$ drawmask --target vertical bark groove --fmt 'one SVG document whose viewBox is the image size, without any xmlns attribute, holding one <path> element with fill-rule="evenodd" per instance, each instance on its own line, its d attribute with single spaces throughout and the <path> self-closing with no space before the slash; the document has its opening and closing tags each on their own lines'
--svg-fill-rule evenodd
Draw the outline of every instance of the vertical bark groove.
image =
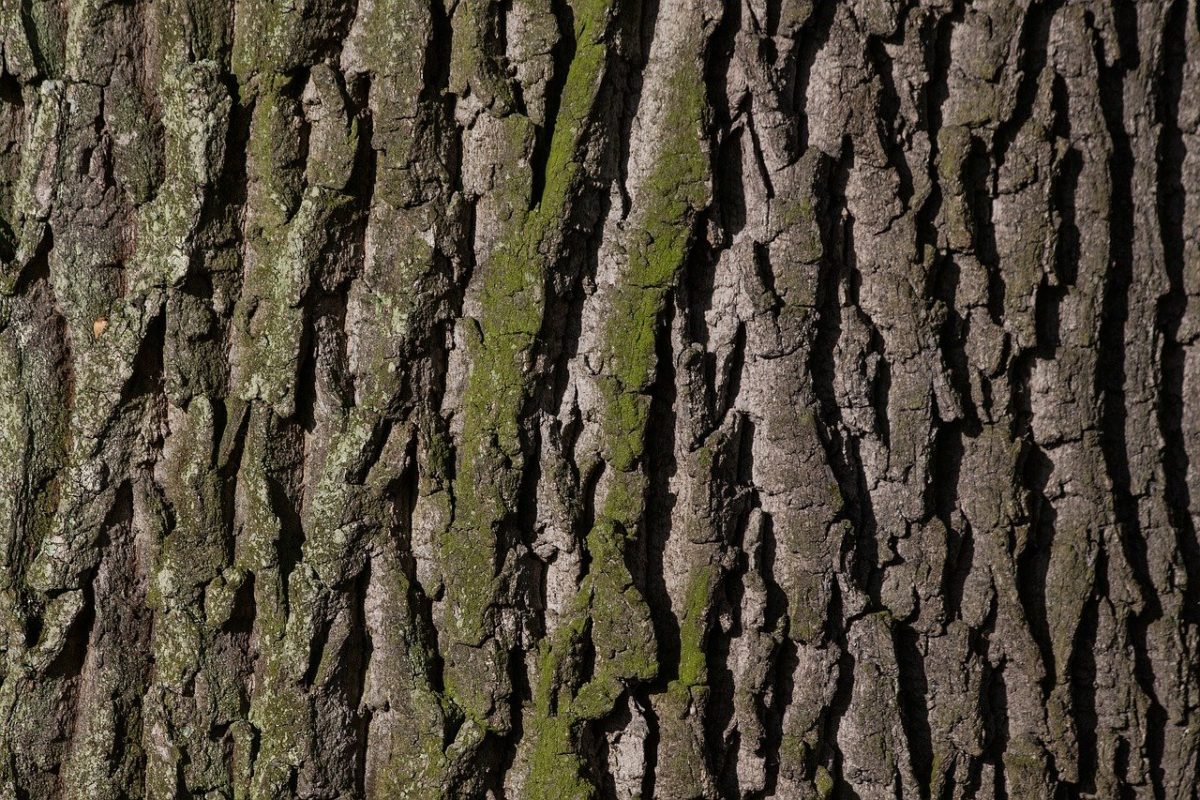
<svg viewBox="0 0 1200 800">
<path fill-rule="evenodd" d="M 1200 785 L 1200 554 L 1193 505 L 1200 482 L 1200 8 L 1196 0 L 306 0 L 145 0 L 0 3 L 0 796 L 16 798 L 490 798 L 1196 798 Z"/>
</svg>

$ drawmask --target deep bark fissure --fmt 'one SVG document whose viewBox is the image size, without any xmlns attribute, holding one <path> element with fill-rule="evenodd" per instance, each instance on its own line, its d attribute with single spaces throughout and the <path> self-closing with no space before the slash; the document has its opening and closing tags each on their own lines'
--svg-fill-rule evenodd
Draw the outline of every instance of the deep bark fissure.
<svg viewBox="0 0 1200 800">
<path fill-rule="evenodd" d="M 1198 333 L 1200 189 L 1200 8 L 1195 0 L 696 2 L 689 0 L 314 0 L 293 8 L 256 0 L 140 0 L 124 5 L 11 2 L 0 15 L 0 560 L 0 788 L 15 797 L 479 798 L 838 798 L 1194 797 L 1198 781 L 1197 662 L 1200 616 Z"/>
</svg>

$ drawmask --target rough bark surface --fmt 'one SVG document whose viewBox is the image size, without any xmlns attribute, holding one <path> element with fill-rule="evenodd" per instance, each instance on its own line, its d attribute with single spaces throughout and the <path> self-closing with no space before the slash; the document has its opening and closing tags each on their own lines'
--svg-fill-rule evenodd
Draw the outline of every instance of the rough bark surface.
<svg viewBox="0 0 1200 800">
<path fill-rule="evenodd" d="M 1196 798 L 1200 744 L 1200 1 L 1177 0 L 0 0 L 0 798 L 305 798 Z"/>
</svg>

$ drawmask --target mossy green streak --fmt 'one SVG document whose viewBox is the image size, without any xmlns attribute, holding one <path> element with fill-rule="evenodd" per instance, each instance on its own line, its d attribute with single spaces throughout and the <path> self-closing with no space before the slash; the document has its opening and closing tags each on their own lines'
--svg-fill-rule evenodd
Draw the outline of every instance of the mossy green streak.
<svg viewBox="0 0 1200 800">
<path fill-rule="evenodd" d="M 471 349 L 472 365 L 463 400 L 463 441 L 471 448 L 460 452 L 454 524 L 441 543 L 441 560 L 446 570 L 448 599 L 455 612 L 456 634 L 462 641 L 476 642 L 486 634 L 485 618 L 496 590 L 497 528 L 513 512 L 522 469 L 519 421 L 530 392 L 529 366 L 545 311 L 545 276 L 557 245 L 564 209 L 582 170 L 576 154 L 600 85 L 607 55 L 603 36 L 607 22 L 607 2 L 580 2 L 572 5 L 575 22 L 576 52 L 566 78 L 558 120 L 550 143 L 544 192 L 537 206 L 512 218 L 487 261 L 482 266 L 482 312 L 478 322 L 478 336 Z"/>
</svg>

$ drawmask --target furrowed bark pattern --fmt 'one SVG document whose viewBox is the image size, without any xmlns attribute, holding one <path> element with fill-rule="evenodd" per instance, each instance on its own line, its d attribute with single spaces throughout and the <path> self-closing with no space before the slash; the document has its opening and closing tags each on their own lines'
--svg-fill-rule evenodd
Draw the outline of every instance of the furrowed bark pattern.
<svg viewBox="0 0 1200 800">
<path fill-rule="evenodd" d="M 1200 754 L 1200 551 L 1193 508 L 1200 491 L 1200 237 L 1200 4 L 1195 0 L 551 0 L 162 0 L 1 2 L 0 141 L 0 796 L 8 798 L 863 798 L 1196 797 Z"/>
</svg>

